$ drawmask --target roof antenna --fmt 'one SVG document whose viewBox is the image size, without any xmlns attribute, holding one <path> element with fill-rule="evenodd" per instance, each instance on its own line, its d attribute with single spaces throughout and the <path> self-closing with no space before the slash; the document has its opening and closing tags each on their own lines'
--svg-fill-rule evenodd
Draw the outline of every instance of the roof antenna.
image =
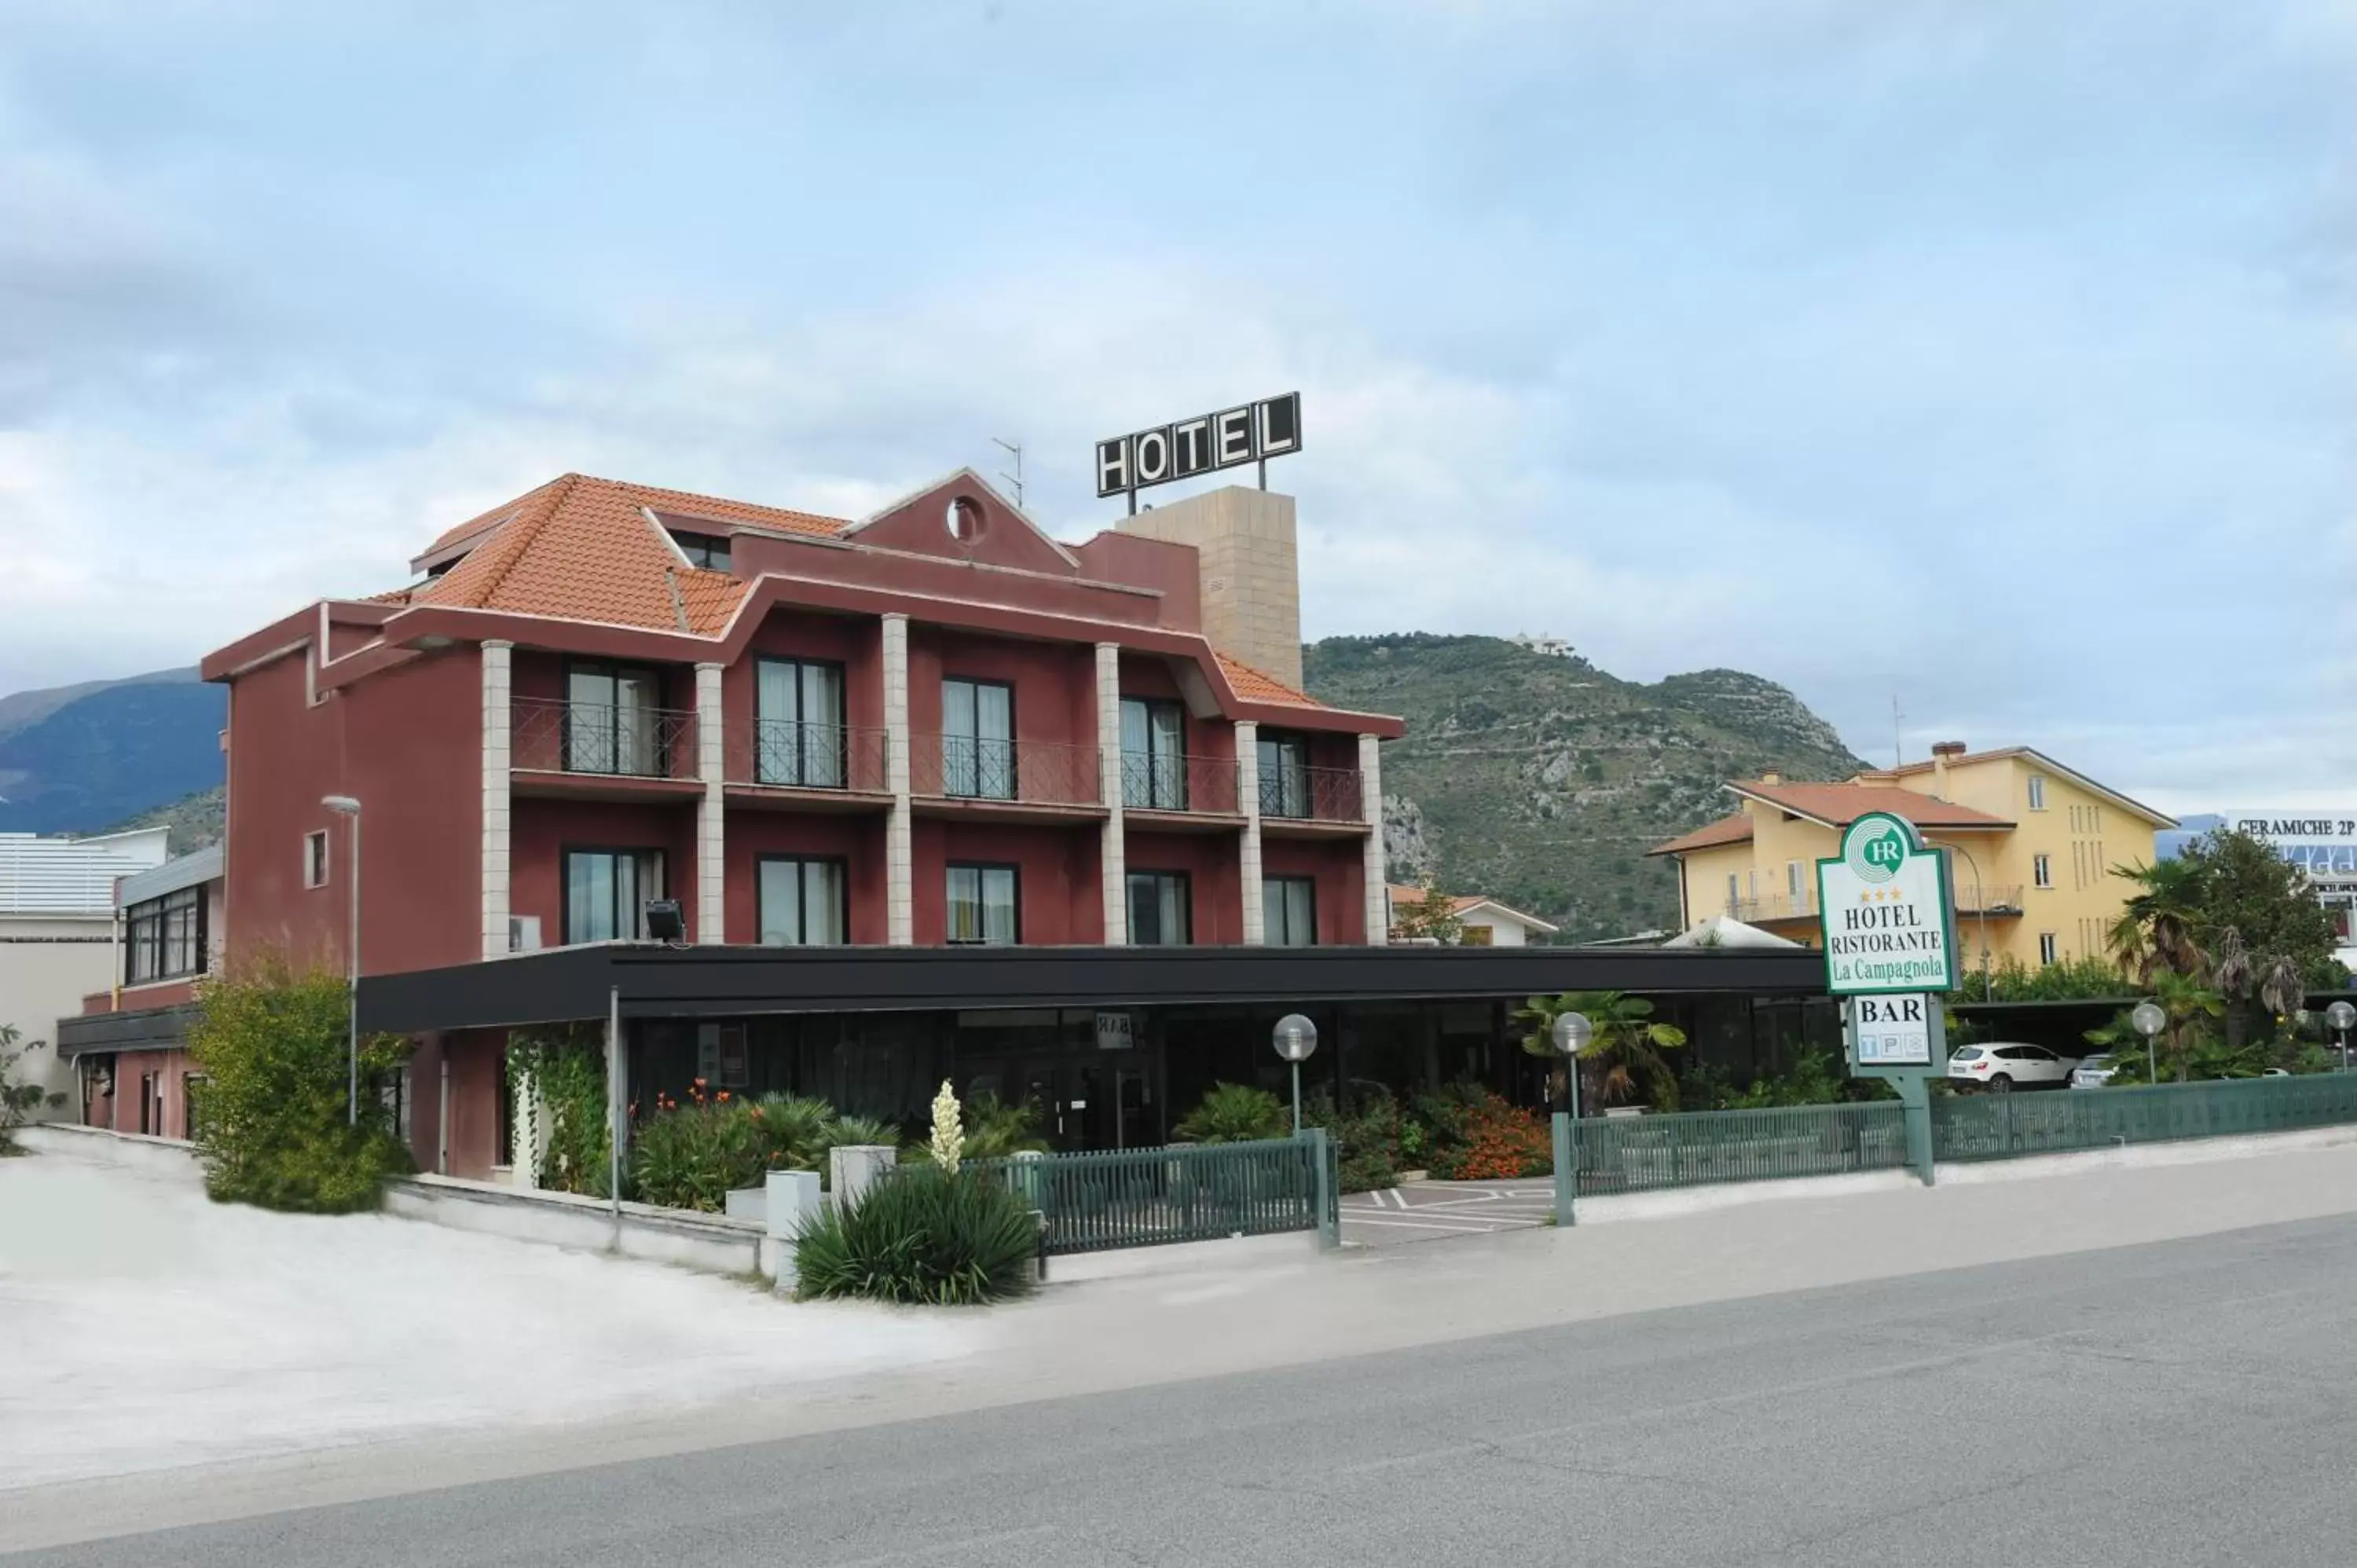
<svg viewBox="0 0 2357 1568">
<path fill-rule="evenodd" d="M 1024 508 L 1023 449 L 1018 441 L 1013 442 L 993 436 L 993 442 L 1010 453 L 1013 459 L 1015 471 L 1011 476 L 1001 470 L 999 477 L 1009 483 L 1014 492 L 1013 498 L 1018 511 Z"/>
<path fill-rule="evenodd" d="M 1891 714 L 1893 728 L 1893 742 L 1894 769 L 1904 766 L 1901 746 L 1901 722 L 1904 716 L 1900 711 L 1899 695 L 1894 692 L 1891 700 Z"/>
</svg>

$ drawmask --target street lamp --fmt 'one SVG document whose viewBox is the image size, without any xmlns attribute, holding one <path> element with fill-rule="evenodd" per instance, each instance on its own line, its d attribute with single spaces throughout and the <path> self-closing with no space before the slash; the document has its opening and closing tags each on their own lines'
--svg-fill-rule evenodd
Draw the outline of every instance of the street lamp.
<svg viewBox="0 0 2357 1568">
<path fill-rule="evenodd" d="M 1570 1115 L 1576 1120 L 1580 1116 L 1580 1093 L 1578 1058 L 1593 1036 L 1594 1027 L 1591 1020 L 1583 1013 L 1568 1012 L 1558 1015 L 1550 1026 L 1553 1045 L 1567 1058 L 1566 1073 L 1568 1082 Z"/>
<path fill-rule="evenodd" d="M 1273 1032 L 1273 1044 L 1278 1055 L 1291 1065 L 1293 1101 L 1293 1131 L 1297 1137 L 1302 1129 L 1300 1077 L 1301 1064 L 1315 1052 L 1318 1035 L 1314 1023 L 1298 1013 L 1287 1015 L 1278 1021 Z"/>
<path fill-rule="evenodd" d="M 2148 999 L 2139 1003 L 2133 1010 L 2130 1016 L 2134 1027 L 2147 1038 L 2148 1063 L 2148 1082 L 2158 1083 L 2154 1039 L 2167 1024 L 2167 1015 L 2161 1007 Z"/>
<path fill-rule="evenodd" d="M 2324 1012 L 2325 1020 L 2335 1031 L 2339 1037 L 2342 1071 L 2349 1069 L 2348 1032 L 2352 1026 L 2357 1024 L 2357 1008 L 2345 999 L 2332 1002 Z"/>
<path fill-rule="evenodd" d="M 358 985 L 361 971 L 360 833 L 361 804 L 356 798 L 343 795 L 323 796 L 320 804 L 330 811 L 348 817 L 350 825 L 350 927 L 348 944 L 349 996 L 348 1087 L 348 1124 L 356 1126 L 358 1100 Z"/>
</svg>

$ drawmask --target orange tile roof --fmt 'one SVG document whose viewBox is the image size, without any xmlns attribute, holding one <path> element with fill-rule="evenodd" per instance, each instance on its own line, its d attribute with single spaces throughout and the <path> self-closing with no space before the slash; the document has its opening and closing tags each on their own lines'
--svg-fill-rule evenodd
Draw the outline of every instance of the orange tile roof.
<svg viewBox="0 0 2357 1568">
<path fill-rule="evenodd" d="M 849 523 L 812 514 L 568 474 L 444 534 L 427 556 L 479 534 L 472 549 L 443 575 L 409 592 L 410 603 L 477 608 L 714 635 L 724 628 L 745 595 L 746 585 L 727 574 L 683 566 L 646 510 L 823 536 L 840 533 Z"/>
<path fill-rule="evenodd" d="M 1843 827 L 1869 811 L 1886 811 L 1922 827 L 1996 828 L 2014 826 L 2010 821 L 1902 788 L 1857 783 L 1741 781 L 1729 786 L 1739 793 L 1755 797 L 1801 815 Z"/>
<path fill-rule="evenodd" d="M 1727 844 L 1749 842 L 1753 836 L 1753 824 L 1748 813 L 1738 811 L 1652 848 L 1646 853 L 1650 855 L 1682 854 Z"/>
<path fill-rule="evenodd" d="M 1310 707 L 1323 707 L 1327 705 L 1257 669 L 1215 650 L 1222 670 L 1239 698 L 1247 702 Z"/>
<path fill-rule="evenodd" d="M 554 493 L 582 486 L 618 491 L 630 503 L 716 521 L 742 522 L 781 531 L 831 535 L 842 533 L 851 526 L 850 521 L 658 488 L 566 474 L 445 532 L 418 559 L 423 560 L 528 511 L 538 510 Z"/>
</svg>

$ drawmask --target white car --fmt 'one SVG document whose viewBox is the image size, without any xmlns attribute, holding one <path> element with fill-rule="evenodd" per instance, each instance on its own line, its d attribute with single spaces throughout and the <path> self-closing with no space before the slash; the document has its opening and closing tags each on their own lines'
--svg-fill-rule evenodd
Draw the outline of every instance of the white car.
<svg viewBox="0 0 2357 1568">
<path fill-rule="evenodd" d="M 2107 1085 L 2117 1069 L 2113 1056 L 2107 1052 L 2084 1058 L 2071 1074 L 2070 1084 L 2072 1089 L 2098 1089 Z"/>
<path fill-rule="evenodd" d="M 2046 1047 L 2029 1044 L 1998 1043 L 1958 1047 L 1949 1058 L 1947 1075 L 1951 1079 L 1980 1086 L 1994 1092 L 2007 1092 L 2018 1087 L 2057 1087 L 2066 1084 L 2081 1058 L 2063 1057 Z"/>
</svg>

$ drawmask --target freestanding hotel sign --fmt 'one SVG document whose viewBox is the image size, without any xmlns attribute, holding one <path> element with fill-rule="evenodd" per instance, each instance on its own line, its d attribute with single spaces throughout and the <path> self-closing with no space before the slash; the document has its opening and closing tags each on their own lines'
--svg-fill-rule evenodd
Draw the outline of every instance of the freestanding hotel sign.
<svg viewBox="0 0 2357 1568">
<path fill-rule="evenodd" d="M 1837 856 L 1817 862 L 1819 903 L 1829 992 L 1844 999 L 1845 1030 L 1852 1074 L 1892 1079 L 1900 1095 L 1910 1163 L 1927 1186 L 1934 1179 L 1928 1079 L 1946 1068 L 1943 993 L 1955 984 L 1958 966 L 1945 854 L 1924 844 L 1911 823 L 1888 812 L 1862 815 L 1845 830 Z"/>
<path fill-rule="evenodd" d="M 1945 857 L 1923 844 L 1911 824 L 1894 815 L 1876 811 L 1859 817 L 1844 833 L 1839 855 L 1817 862 L 1819 897 L 1829 991 L 1842 996 L 1945 992 L 1956 983 L 1955 944 Z"/>
</svg>

